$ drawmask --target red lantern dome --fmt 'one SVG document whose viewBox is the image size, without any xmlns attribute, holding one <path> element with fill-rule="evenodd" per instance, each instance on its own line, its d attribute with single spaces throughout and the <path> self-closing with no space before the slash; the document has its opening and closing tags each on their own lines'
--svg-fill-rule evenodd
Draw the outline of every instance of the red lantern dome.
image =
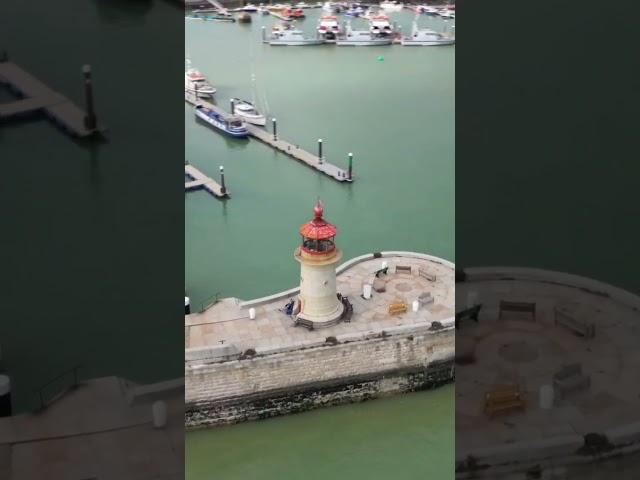
<svg viewBox="0 0 640 480">
<path fill-rule="evenodd" d="M 323 207 L 319 199 L 314 208 L 314 219 L 302 225 L 299 230 L 300 233 L 303 238 L 302 249 L 306 252 L 312 254 L 323 254 L 335 250 L 334 238 L 337 232 L 337 228 L 332 224 L 326 221 L 322 218 L 323 214 Z"/>
</svg>

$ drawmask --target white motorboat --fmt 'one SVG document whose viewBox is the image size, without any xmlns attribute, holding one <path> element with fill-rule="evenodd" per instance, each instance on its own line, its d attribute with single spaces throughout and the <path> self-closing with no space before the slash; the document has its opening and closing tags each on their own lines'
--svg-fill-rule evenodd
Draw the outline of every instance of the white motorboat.
<svg viewBox="0 0 640 480">
<path fill-rule="evenodd" d="M 258 11 L 258 7 L 256 5 L 252 4 L 247 4 L 240 9 L 241 11 L 250 12 L 256 12 Z"/>
<path fill-rule="evenodd" d="M 429 46 L 450 45 L 455 44 L 455 36 L 443 33 L 440 33 L 430 29 L 422 29 L 418 28 L 417 21 L 414 21 L 410 37 L 405 37 L 401 39 L 401 44 L 404 46 Z"/>
<path fill-rule="evenodd" d="M 318 45 L 324 43 L 323 38 L 311 38 L 305 37 L 304 32 L 300 30 L 292 28 L 278 29 L 273 30 L 269 38 L 265 38 L 265 27 L 263 27 L 263 40 L 267 43 L 274 46 L 303 46 Z"/>
<path fill-rule="evenodd" d="M 236 98 L 233 98 L 234 106 L 232 114 L 233 114 L 245 121 L 252 124 L 263 126 L 266 124 L 266 116 L 258 112 L 255 106 L 251 103 L 247 101 Z"/>
<path fill-rule="evenodd" d="M 448 9 L 444 9 L 439 12 L 440 17 L 444 19 L 455 19 L 455 11 L 452 11 Z"/>
<path fill-rule="evenodd" d="M 373 35 L 380 36 L 389 36 L 393 34 L 393 28 L 389 21 L 389 17 L 383 14 L 375 16 L 370 19 L 370 31 Z"/>
<path fill-rule="evenodd" d="M 373 34 L 367 30 L 353 30 L 349 21 L 346 28 L 345 36 L 336 40 L 336 46 L 372 46 L 391 45 L 393 39 L 389 36 L 378 36 Z"/>
<path fill-rule="evenodd" d="M 380 8 L 386 11 L 391 12 L 397 12 L 402 11 L 402 10 L 404 6 L 403 4 L 395 1 L 388 1 L 380 3 Z"/>
<path fill-rule="evenodd" d="M 335 40 L 341 32 L 341 29 L 336 16 L 329 15 L 331 16 L 322 16 L 319 21 L 317 29 L 318 34 L 322 39 L 327 40 Z"/>
<path fill-rule="evenodd" d="M 187 70 L 185 73 L 185 92 L 195 95 L 199 98 L 207 98 L 212 97 L 216 90 L 206 79 L 206 78 L 199 70 L 190 67 L 190 61 L 187 60 Z"/>
<path fill-rule="evenodd" d="M 311 7 L 311 6 L 305 2 L 303 1 L 304 2 L 300 2 L 296 4 L 295 3 L 295 8 L 302 9 L 312 8 Z"/>
</svg>

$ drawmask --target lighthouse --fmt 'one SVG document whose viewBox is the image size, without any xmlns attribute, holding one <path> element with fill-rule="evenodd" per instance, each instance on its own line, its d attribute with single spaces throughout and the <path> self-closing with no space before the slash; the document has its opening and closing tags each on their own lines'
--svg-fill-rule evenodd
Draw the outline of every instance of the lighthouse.
<svg viewBox="0 0 640 480">
<path fill-rule="evenodd" d="M 301 265 L 300 288 L 300 311 L 296 319 L 313 328 L 318 328 L 334 325 L 340 321 L 344 308 L 342 302 L 338 299 L 336 285 L 336 264 L 340 261 L 342 254 L 335 244 L 336 227 L 323 219 L 323 207 L 319 199 L 314 208 L 314 218 L 300 227 L 301 245 L 295 250 L 294 257 Z"/>
</svg>

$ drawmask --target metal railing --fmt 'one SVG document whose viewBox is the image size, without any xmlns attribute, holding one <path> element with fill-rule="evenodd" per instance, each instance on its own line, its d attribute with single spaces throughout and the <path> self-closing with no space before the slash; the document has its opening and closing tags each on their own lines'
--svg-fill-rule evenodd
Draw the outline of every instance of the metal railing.
<svg viewBox="0 0 640 480">
<path fill-rule="evenodd" d="M 35 390 L 39 403 L 38 411 L 43 410 L 60 398 L 68 391 L 75 389 L 79 385 L 78 372 L 82 365 L 76 365 L 53 378 Z M 66 378 L 71 378 L 71 383 L 57 383 Z M 47 390 L 51 390 L 50 395 L 47 395 Z M 55 387 L 57 384 L 58 388 L 49 388 L 51 387 Z"/>
</svg>

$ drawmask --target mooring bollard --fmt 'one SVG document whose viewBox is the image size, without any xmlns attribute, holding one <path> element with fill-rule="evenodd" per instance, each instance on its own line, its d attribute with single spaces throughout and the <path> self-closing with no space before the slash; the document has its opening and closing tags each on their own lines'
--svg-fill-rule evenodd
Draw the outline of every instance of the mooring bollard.
<svg viewBox="0 0 640 480">
<path fill-rule="evenodd" d="M 233 98 L 231 99 L 230 100 L 230 111 L 233 116 L 235 113 L 235 102 Z"/>
<path fill-rule="evenodd" d="M 253 320 L 256 318 L 256 313 L 255 308 L 250 308 L 249 311 L 249 317 L 252 321 Z"/>
<path fill-rule="evenodd" d="M 277 123 L 276 118 L 272 118 L 273 132 L 273 139 L 274 141 L 277 140 Z"/>
<path fill-rule="evenodd" d="M 323 161 L 323 141 L 322 139 L 318 139 L 318 154 L 319 162 L 322 163 Z"/>
<path fill-rule="evenodd" d="M 353 153 L 349 153 L 348 156 L 348 179 L 352 180 L 352 171 L 353 157 Z"/>
<path fill-rule="evenodd" d="M 87 64 L 82 67 L 82 71 L 84 75 L 85 94 L 86 112 L 84 119 L 84 126 L 89 130 L 94 130 L 96 127 L 96 118 L 94 110 L 93 99 L 92 85 L 91 70 L 91 66 Z"/>
<path fill-rule="evenodd" d="M 266 42 L 266 27 L 264 26 L 262 26 L 261 31 L 262 37 L 262 41 L 265 42 Z"/>
<path fill-rule="evenodd" d="M 224 168 L 225 167 L 221 166 L 219 168 L 221 180 L 221 192 L 224 196 L 226 193 L 225 179 L 224 172 Z"/>
</svg>

